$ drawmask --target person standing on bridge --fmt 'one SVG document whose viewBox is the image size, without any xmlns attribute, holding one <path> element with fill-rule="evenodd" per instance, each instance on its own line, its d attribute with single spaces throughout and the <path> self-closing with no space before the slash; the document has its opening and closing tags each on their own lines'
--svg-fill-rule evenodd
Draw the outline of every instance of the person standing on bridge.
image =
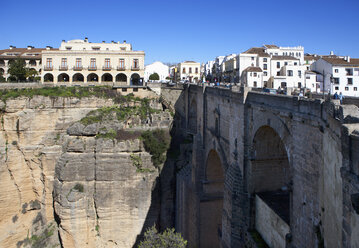
<svg viewBox="0 0 359 248">
<path fill-rule="evenodd" d="M 342 94 L 342 92 L 340 92 L 339 96 L 340 104 L 342 104 L 344 97 Z"/>
</svg>

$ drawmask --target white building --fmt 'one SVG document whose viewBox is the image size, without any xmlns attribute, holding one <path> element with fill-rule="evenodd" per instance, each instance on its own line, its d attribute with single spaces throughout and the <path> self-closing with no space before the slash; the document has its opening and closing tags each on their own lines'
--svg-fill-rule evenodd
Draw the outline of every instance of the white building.
<svg viewBox="0 0 359 248">
<path fill-rule="evenodd" d="M 320 84 L 321 92 L 327 92 L 330 91 L 333 95 L 335 92 L 342 93 L 343 95 L 359 97 L 359 59 L 353 59 L 348 56 L 344 57 L 332 56 L 327 56 L 321 58 L 312 64 L 312 70 L 323 75 L 324 79 L 324 84 L 322 83 Z"/>
<path fill-rule="evenodd" d="M 248 87 L 264 87 L 263 82 L 263 72 L 261 68 L 259 67 L 249 66 L 242 72 L 242 76 L 241 80 L 244 85 Z"/>
<path fill-rule="evenodd" d="M 212 69 L 214 65 L 215 61 L 209 61 L 205 63 L 204 66 L 204 75 L 206 79 L 209 78 L 213 77 L 212 76 Z"/>
<path fill-rule="evenodd" d="M 74 84 L 110 82 L 116 85 L 140 85 L 143 83 L 144 69 L 144 59 L 145 53 L 142 51 L 133 51 L 132 46 L 125 41 L 122 43 L 118 42 L 104 43 L 90 43 L 86 37 L 85 40 L 78 40 L 62 41 L 58 50 L 43 50 L 42 53 L 43 68 L 41 76 L 43 82 L 51 82 L 55 84 Z"/>
<path fill-rule="evenodd" d="M 222 77 L 222 64 L 224 60 L 225 56 L 219 56 L 215 58 L 215 61 L 212 68 L 212 79 L 217 81 L 221 81 Z"/>
<path fill-rule="evenodd" d="M 180 63 L 177 65 L 176 72 L 177 81 L 186 80 L 187 80 L 190 82 L 198 82 L 200 79 L 200 63 L 192 61 L 187 61 Z"/>
<path fill-rule="evenodd" d="M 149 80 L 150 75 L 157 73 L 159 76 L 159 80 L 165 80 L 168 76 L 169 78 L 169 67 L 161 62 L 157 61 L 158 62 L 155 62 L 146 66 L 145 67 L 144 78 L 145 82 L 148 82 Z"/>
</svg>

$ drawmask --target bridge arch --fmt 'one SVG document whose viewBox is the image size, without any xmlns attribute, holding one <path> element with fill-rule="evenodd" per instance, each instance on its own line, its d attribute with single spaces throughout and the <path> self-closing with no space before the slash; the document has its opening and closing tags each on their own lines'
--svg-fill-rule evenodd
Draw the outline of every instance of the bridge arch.
<svg viewBox="0 0 359 248">
<path fill-rule="evenodd" d="M 205 179 L 203 185 L 203 198 L 200 203 L 200 247 L 220 247 L 221 240 L 222 234 L 222 224 L 223 202 L 224 178 L 224 168 L 220 157 L 216 150 L 212 149 L 208 153 L 205 170 Z"/>
<path fill-rule="evenodd" d="M 287 151 L 285 144 L 283 140 L 275 129 L 268 125 L 264 125 L 257 129 L 253 138 L 250 152 L 249 175 L 247 183 L 249 192 L 253 197 L 250 208 L 252 215 L 252 221 L 251 226 L 254 227 L 270 247 L 285 247 L 286 241 L 286 234 L 290 232 L 291 194 L 291 174 L 292 174 Z M 268 220 L 268 209 L 275 213 Z M 272 229 L 272 233 L 277 233 L 276 236 L 267 231 Z"/>
</svg>

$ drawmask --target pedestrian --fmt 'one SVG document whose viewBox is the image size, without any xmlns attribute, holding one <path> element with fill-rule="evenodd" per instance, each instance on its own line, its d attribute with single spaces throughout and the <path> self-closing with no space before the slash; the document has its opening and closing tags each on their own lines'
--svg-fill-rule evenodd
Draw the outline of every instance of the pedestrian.
<svg viewBox="0 0 359 248">
<path fill-rule="evenodd" d="M 338 93 L 336 91 L 335 94 L 333 96 L 334 99 L 338 99 L 339 97 L 338 98 Z"/>
<path fill-rule="evenodd" d="M 342 104 L 344 97 L 342 94 L 342 92 L 340 92 L 339 96 L 340 104 Z"/>
</svg>

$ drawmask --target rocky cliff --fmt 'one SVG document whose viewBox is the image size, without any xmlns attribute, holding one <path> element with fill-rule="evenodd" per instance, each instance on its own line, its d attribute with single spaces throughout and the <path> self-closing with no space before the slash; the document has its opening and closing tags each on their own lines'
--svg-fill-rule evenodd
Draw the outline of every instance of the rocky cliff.
<svg viewBox="0 0 359 248">
<path fill-rule="evenodd" d="M 161 196 L 161 190 L 159 186 L 159 176 L 162 172 L 164 159 L 151 153 L 151 149 L 145 146 L 141 134 L 146 130 L 162 129 L 168 139 L 168 132 L 172 122 L 171 114 L 162 110 L 160 104 L 155 100 L 142 100 L 131 98 L 118 101 L 114 98 L 93 97 L 58 97 L 32 96 L 6 99 L 1 105 L 0 164 L 0 247 L 132 247 L 145 227 L 161 221 L 161 209 L 166 209 L 168 216 L 173 216 L 173 205 L 161 206 L 161 202 L 172 201 L 173 195 Z M 171 176 L 167 177 L 166 187 L 171 187 Z M 162 225 L 171 225 L 164 220 Z"/>
</svg>

